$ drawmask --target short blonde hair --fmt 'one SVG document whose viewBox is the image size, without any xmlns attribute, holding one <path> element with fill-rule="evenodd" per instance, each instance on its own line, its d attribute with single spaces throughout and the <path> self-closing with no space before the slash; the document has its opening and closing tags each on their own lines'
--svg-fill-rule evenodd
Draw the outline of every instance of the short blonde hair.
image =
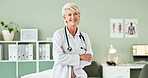
<svg viewBox="0 0 148 78">
<path fill-rule="evenodd" d="M 80 15 L 80 10 L 78 6 L 76 4 L 72 3 L 68 3 L 64 5 L 62 9 L 62 16 L 63 20 L 66 13 L 66 9 L 70 9 L 79 13 Z M 65 25 L 67 25 L 67 22 L 64 20 Z"/>
</svg>

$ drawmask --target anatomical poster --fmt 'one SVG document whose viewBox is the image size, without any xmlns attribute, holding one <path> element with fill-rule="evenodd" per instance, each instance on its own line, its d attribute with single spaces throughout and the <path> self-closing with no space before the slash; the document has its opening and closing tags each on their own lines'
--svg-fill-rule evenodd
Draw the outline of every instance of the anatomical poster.
<svg viewBox="0 0 148 78">
<path fill-rule="evenodd" d="M 125 38 L 138 38 L 138 19 L 125 19 Z"/>
<path fill-rule="evenodd" d="M 123 24 L 123 19 L 110 19 L 110 38 L 123 38 L 123 27 L 124 29 Z"/>
</svg>

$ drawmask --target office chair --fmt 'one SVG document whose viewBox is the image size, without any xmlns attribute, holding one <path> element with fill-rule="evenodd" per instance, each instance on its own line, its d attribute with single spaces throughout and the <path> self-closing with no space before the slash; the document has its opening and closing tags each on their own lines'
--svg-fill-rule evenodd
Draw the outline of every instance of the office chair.
<svg viewBox="0 0 148 78">
<path fill-rule="evenodd" d="M 148 78 L 148 64 L 146 64 L 142 69 L 140 73 L 138 78 Z"/>
<path fill-rule="evenodd" d="M 101 66 L 99 65 L 94 61 L 92 61 L 91 65 L 87 66 L 83 68 L 86 73 L 87 73 L 88 77 L 89 78 L 102 78 L 101 74 L 102 74 L 101 70 Z"/>
</svg>

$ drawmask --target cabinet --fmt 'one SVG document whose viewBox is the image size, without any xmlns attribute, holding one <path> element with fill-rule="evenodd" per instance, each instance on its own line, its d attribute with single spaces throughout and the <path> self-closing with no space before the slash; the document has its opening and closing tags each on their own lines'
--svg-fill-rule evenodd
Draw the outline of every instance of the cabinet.
<svg viewBox="0 0 148 78">
<path fill-rule="evenodd" d="M 119 68 L 111 67 L 107 67 L 109 68 L 104 68 L 103 72 L 104 70 L 103 74 L 104 72 L 103 77 L 106 78 L 130 78 L 130 73 L 129 72 L 131 71 L 127 68 Z"/>
<path fill-rule="evenodd" d="M 1 49 L 2 49 L 1 52 L 1 56 L 2 56 L 0 60 L 1 66 L 3 65 L 3 66 L 7 64 L 5 63 L 12 63 L 13 67 L 16 70 L 13 70 L 13 72 L 16 71 L 15 72 L 16 77 L 14 78 L 18 78 L 23 75 L 28 74 L 27 70 L 29 70 L 30 73 L 35 72 L 33 71 L 38 72 L 45 70 L 46 69 L 42 66 L 50 65 L 48 66 L 52 66 L 53 62 L 52 51 L 52 41 L 0 41 Z M 32 45 L 32 59 L 20 59 L 19 56 L 20 51 L 23 51 L 24 49 L 19 50 L 19 46 L 22 45 L 27 45 L 30 44 Z M 16 53 L 14 51 L 14 54 L 16 54 L 16 56 L 15 58 L 17 59 L 14 59 L 10 60 L 10 52 L 9 47 L 10 49 L 9 45 L 13 45 L 11 44 L 16 45 Z M 40 49 L 44 49 L 46 48 L 41 48 L 40 44 L 41 45 L 48 45 L 46 46 L 50 48 L 47 48 L 47 52 L 48 51 L 46 54 L 41 52 L 44 52 Z M 41 59 L 40 57 L 42 57 L 39 55 L 43 54 L 45 55 L 47 54 L 49 56 L 45 59 Z M 21 70 L 26 70 L 25 72 Z M 10 50 L 13 52 L 12 49 Z M 27 67 L 31 67 L 32 68 L 30 68 Z M 27 48 L 26 50 L 28 51 Z M 27 69 L 25 68 L 29 68 L 28 69 Z"/>
<path fill-rule="evenodd" d="M 132 70 L 135 69 L 133 70 L 138 69 L 142 69 L 144 65 L 145 64 L 123 64 L 115 66 L 109 66 L 105 64 L 102 64 L 103 68 L 103 78 L 131 78 L 131 68 Z"/>
</svg>

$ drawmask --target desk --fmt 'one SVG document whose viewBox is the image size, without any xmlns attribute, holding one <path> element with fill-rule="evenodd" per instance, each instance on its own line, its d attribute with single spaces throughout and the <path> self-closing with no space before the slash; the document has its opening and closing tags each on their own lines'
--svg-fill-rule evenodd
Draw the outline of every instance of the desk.
<svg viewBox="0 0 148 78">
<path fill-rule="evenodd" d="M 103 78 L 130 78 L 130 70 L 133 69 L 142 69 L 143 68 L 145 64 L 121 64 L 114 66 L 109 66 L 105 64 L 102 64 L 103 68 Z"/>
</svg>

